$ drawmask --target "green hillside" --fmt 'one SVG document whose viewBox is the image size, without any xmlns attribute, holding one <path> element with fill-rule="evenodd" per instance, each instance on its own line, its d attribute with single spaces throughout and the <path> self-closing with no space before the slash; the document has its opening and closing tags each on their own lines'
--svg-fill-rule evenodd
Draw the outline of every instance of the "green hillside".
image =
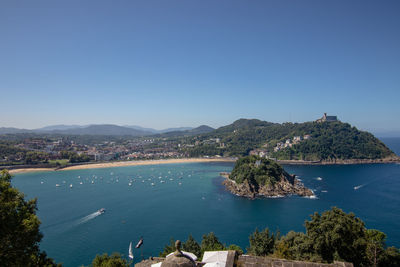
<svg viewBox="0 0 400 267">
<path fill-rule="evenodd" d="M 289 176 L 279 164 L 274 161 L 265 158 L 261 158 L 257 156 L 249 156 L 241 158 L 237 161 L 229 177 L 237 183 L 242 184 L 246 179 L 250 184 L 257 185 L 262 185 L 264 186 L 273 185 L 277 182 L 279 182 L 282 176 Z"/>
<path fill-rule="evenodd" d="M 339 122 L 341 121 L 327 122 L 283 123 L 284 124 L 273 123 L 252 119 L 253 120 L 241 119 L 229 125 L 217 129 L 210 133 L 195 137 L 198 144 L 188 150 L 188 154 L 192 156 L 212 155 L 231 156 L 242 156 L 249 155 L 251 151 L 264 153 L 270 157 L 282 160 L 305 160 L 309 161 L 320 160 L 333 160 L 337 159 L 341 160 L 354 159 L 379 159 L 396 156 L 388 147 L 370 133 L 361 131 L 347 123 Z M 217 138 L 219 142 L 214 144 L 205 141 Z"/>
</svg>

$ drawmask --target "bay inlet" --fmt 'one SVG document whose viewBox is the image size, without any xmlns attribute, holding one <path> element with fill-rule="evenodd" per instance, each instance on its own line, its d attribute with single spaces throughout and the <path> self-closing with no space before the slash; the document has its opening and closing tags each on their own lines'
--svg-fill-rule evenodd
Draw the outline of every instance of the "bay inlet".
<svg viewBox="0 0 400 267">
<path fill-rule="evenodd" d="M 126 256 L 129 242 L 144 236 L 143 253 L 145 257 L 157 256 L 171 237 L 184 240 L 191 234 L 200 241 L 203 234 L 213 231 L 226 244 L 234 243 L 244 248 L 248 245 L 248 237 L 257 226 L 259 229 L 267 227 L 274 231 L 279 229 L 283 234 L 291 230 L 304 231 L 303 222 L 315 211 L 321 212 L 335 205 L 347 212 L 353 212 L 365 222 L 368 228 L 376 228 L 388 234 L 388 245 L 400 246 L 400 234 L 397 230 L 400 226 L 400 165 L 396 164 L 311 166 L 285 166 L 286 170 L 299 176 L 303 183 L 316 193 L 317 199 L 311 199 L 293 196 L 282 198 L 249 200 L 235 196 L 226 191 L 221 183 L 223 179 L 218 173 L 232 171 L 233 163 L 217 163 L 193 163 L 139 166 L 18 174 L 13 180 L 13 184 L 30 198 L 38 197 L 38 216 L 42 222 L 41 229 L 44 235 L 41 247 L 58 262 L 63 262 L 65 266 L 77 266 L 83 264 L 89 264 L 96 254 L 118 252 Z M 107 209 L 103 215 L 96 212 L 101 208 Z M 140 251 L 135 251 L 136 260 L 140 260 Z M 363 185 L 356 191 L 353 187 Z"/>
</svg>

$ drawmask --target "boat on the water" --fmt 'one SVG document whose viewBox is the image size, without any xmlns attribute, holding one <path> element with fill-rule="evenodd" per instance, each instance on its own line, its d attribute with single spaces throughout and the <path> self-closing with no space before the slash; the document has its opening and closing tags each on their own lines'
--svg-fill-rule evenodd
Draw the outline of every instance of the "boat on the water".
<svg viewBox="0 0 400 267">
<path fill-rule="evenodd" d="M 132 242 L 130 242 L 129 249 L 129 258 L 133 259 L 134 258 L 132 250 Z"/>
<path fill-rule="evenodd" d="M 137 249 L 141 247 L 143 243 L 143 238 L 142 236 L 136 245 L 135 248 Z"/>
<path fill-rule="evenodd" d="M 105 209 L 103 208 L 99 209 L 98 212 L 102 214 L 105 213 Z"/>
</svg>

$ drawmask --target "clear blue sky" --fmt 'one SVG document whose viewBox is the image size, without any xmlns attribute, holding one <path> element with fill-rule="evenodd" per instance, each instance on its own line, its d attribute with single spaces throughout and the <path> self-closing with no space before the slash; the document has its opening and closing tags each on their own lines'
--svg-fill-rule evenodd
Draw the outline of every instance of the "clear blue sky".
<svg viewBox="0 0 400 267">
<path fill-rule="evenodd" d="M 374 131 L 400 131 L 400 1 L 335 0 L 329 1 L 277 1 L 192 1 L 188 0 L 136 1 L 27 1 L 1 0 L 0 8 L 0 126 L 34 128 L 54 124 L 89 124 L 108 123 L 160 128 L 206 124 L 216 127 L 228 124 L 239 118 L 255 118 L 276 122 L 292 121 L 297 122 L 314 120 L 326 112 L 363 129 Z"/>
</svg>

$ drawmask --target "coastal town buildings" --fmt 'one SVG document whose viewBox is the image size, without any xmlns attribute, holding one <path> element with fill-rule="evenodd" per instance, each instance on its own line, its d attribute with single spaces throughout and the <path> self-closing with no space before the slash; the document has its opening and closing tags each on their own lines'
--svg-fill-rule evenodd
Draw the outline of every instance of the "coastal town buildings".
<svg viewBox="0 0 400 267">
<path fill-rule="evenodd" d="M 278 142 L 274 148 L 274 152 L 277 152 L 281 150 L 286 148 L 291 147 L 294 145 L 298 144 L 305 140 L 307 140 L 311 138 L 311 135 L 307 134 L 303 136 L 295 136 L 291 139 L 286 139 L 285 142 Z"/>
</svg>

